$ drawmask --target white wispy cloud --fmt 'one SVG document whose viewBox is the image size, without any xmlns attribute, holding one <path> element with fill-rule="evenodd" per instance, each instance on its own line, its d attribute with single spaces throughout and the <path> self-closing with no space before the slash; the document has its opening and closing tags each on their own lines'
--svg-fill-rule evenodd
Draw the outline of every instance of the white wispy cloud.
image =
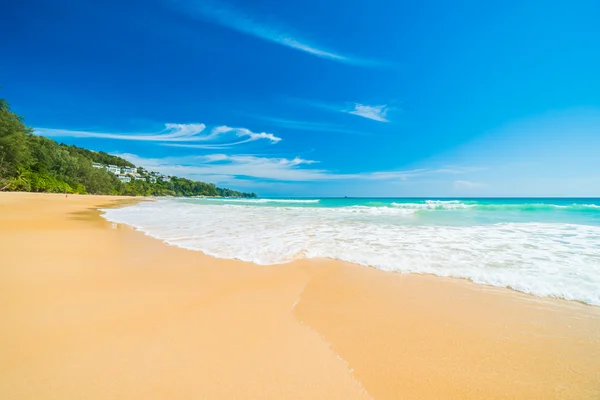
<svg viewBox="0 0 600 400">
<path fill-rule="evenodd" d="M 173 5 L 178 4 L 178 8 L 192 17 L 199 17 L 228 28 L 268 41 L 326 59 L 349 64 L 362 65 L 382 65 L 382 63 L 374 61 L 352 57 L 328 50 L 300 38 L 296 35 L 290 33 L 290 29 L 281 27 L 271 26 L 264 22 L 258 21 L 255 17 L 224 2 L 216 1 L 205 1 L 195 2 L 188 0 L 177 3 L 172 2 Z"/>
<path fill-rule="evenodd" d="M 198 156 L 170 157 L 162 158 L 145 158 L 132 154 L 117 154 L 137 165 L 157 170 L 170 175 L 184 176 L 195 179 L 206 180 L 217 179 L 214 177 L 228 177 L 228 179 L 253 179 L 275 181 L 300 182 L 329 181 L 356 180 L 383 181 L 405 181 L 412 178 L 435 174 L 445 174 L 435 169 L 396 170 L 354 173 L 341 173 L 314 167 L 318 161 L 299 158 L 262 157 L 251 155 L 229 155 L 221 153 Z"/>
<path fill-rule="evenodd" d="M 213 138 L 213 135 L 203 135 L 206 125 L 199 123 L 192 124 L 165 124 L 165 128 L 163 131 L 154 133 L 111 133 L 91 131 L 74 130 L 47 128 L 38 127 L 33 130 L 36 134 L 49 137 L 84 137 L 122 140 L 145 141 L 190 141 L 209 140 Z"/>
<path fill-rule="evenodd" d="M 349 112 L 348 113 L 381 122 L 390 122 L 386 117 L 388 110 L 388 105 L 380 105 L 372 106 L 356 103 L 355 103 L 353 109 L 345 112 Z"/>
<path fill-rule="evenodd" d="M 198 179 L 209 179 L 206 177 L 225 176 L 239 178 L 249 178 L 288 181 L 306 181 L 323 180 L 328 171 L 324 170 L 301 168 L 316 163 L 316 161 L 303 159 L 298 157 L 291 159 L 274 157 L 272 158 L 249 155 L 237 155 L 215 154 L 198 156 L 155 158 L 144 158 L 131 154 L 119 154 L 121 156 L 137 165 L 159 170 L 164 173 L 172 175 L 185 176 Z"/>
<path fill-rule="evenodd" d="M 120 140 L 162 142 L 173 145 L 177 144 L 182 145 L 185 143 L 192 147 L 205 148 L 209 149 L 214 148 L 224 148 L 263 139 L 275 144 L 282 139 L 273 134 L 264 132 L 256 133 L 246 128 L 233 128 L 226 126 L 219 126 L 215 127 L 207 134 L 205 133 L 206 125 L 201 123 L 185 124 L 179 124 L 167 123 L 163 131 L 152 133 L 111 133 L 91 131 L 73 130 L 46 128 L 35 128 L 34 133 L 38 135 L 50 137 L 79 137 L 109 139 Z M 236 137 L 244 139 L 236 141 L 224 141 L 222 137 L 233 132 Z M 202 142 L 207 143 L 199 145 L 191 143 Z"/>
<path fill-rule="evenodd" d="M 367 105 L 359 103 L 346 103 L 343 105 L 318 101 L 289 97 L 283 97 L 288 101 L 298 104 L 305 105 L 333 112 L 340 112 L 355 115 L 380 122 L 390 122 L 387 116 L 388 112 L 396 109 L 385 104 L 377 105 Z"/>
<path fill-rule="evenodd" d="M 267 139 L 275 143 L 279 142 L 282 138 L 277 137 L 270 133 L 263 132 L 257 133 L 253 132 L 246 128 L 234 128 L 226 126 L 222 126 L 217 128 L 221 132 L 235 132 L 238 137 L 248 137 L 248 141 L 256 140 L 261 139 Z"/>
<path fill-rule="evenodd" d="M 220 149 L 264 139 L 269 141 L 273 144 L 282 140 L 282 139 L 270 133 L 262 132 L 257 133 L 245 128 L 235 128 L 227 126 L 219 126 L 212 129 L 211 136 L 214 137 L 224 134 L 231 133 L 235 133 L 236 136 L 243 139 L 235 142 L 224 143 L 206 144 L 170 143 L 165 145 L 175 147 L 181 147 L 201 149 Z"/>
<path fill-rule="evenodd" d="M 167 123 L 165 125 L 166 131 L 170 132 L 169 134 L 174 137 L 192 137 L 197 135 L 205 130 L 206 126 L 205 124 L 199 123 L 183 124 Z"/>
</svg>

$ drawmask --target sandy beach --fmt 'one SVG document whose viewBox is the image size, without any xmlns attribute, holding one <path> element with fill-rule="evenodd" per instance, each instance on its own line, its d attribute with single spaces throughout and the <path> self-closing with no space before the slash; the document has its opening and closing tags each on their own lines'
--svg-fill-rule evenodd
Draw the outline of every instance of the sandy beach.
<svg viewBox="0 0 600 400">
<path fill-rule="evenodd" d="M 600 399 L 600 308 L 556 299 L 538 298 L 510 290 L 479 285 L 463 280 L 421 275 L 403 275 L 330 260 L 300 260 L 286 265 L 260 266 L 239 261 L 216 259 L 200 253 L 170 246 L 125 226 L 105 222 L 97 208 L 122 206 L 139 199 L 113 197 L 14 193 L 0 193 L 0 316 L 0 399 L 507 399 Z"/>
</svg>

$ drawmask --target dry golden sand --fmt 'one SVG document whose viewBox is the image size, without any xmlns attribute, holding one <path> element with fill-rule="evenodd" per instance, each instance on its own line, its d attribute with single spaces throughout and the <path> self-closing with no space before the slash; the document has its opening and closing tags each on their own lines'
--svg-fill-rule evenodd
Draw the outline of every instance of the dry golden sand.
<svg viewBox="0 0 600 400">
<path fill-rule="evenodd" d="M 600 308 L 560 300 L 540 299 L 507 290 L 476 285 L 466 281 L 415 275 L 400 275 L 328 260 L 305 261 L 270 267 L 217 259 L 164 244 L 126 227 L 105 222 L 94 208 L 131 200 L 102 197 L 1 193 L 0 198 L 0 399 L 535 399 L 600 399 Z"/>
</svg>

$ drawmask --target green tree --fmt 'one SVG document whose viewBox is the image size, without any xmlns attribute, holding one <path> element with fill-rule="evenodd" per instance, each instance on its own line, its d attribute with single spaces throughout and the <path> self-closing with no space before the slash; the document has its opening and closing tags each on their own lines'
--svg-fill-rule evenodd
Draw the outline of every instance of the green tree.
<svg viewBox="0 0 600 400">
<path fill-rule="evenodd" d="M 31 177 L 31 173 L 21 168 L 14 174 L 15 175 L 8 179 L 6 187 L 10 190 L 17 191 L 29 191 L 31 187 L 30 181 Z"/>
<path fill-rule="evenodd" d="M 27 140 L 31 133 L 30 129 L 26 127 L 21 118 L 12 112 L 8 104 L 4 99 L 0 99 L 0 177 L 5 179 L 15 177 L 20 169 L 26 169 L 29 165 L 31 161 L 31 155 L 29 151 Z"/>
</svg>

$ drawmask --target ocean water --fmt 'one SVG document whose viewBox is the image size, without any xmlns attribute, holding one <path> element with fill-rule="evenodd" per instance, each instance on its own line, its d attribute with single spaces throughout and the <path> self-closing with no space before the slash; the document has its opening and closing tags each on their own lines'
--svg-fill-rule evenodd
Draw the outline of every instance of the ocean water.
<svg viewBox="0 0 600 400">
<path fill-rule="evenodd" d="M 143 232 L 171 244 L 222 258 L 231 258 L 262 264 L 279 264 L 302 258 L 332 258 L 374 267 L 382 270 L 406 273 L 423 273 L 470 279 L 474 282 L 509 288 L 538 296 L 548 296 L 600 305 L 600 199 L 368 199 L 364 198 L 324 199 L 188 199 L 161 199 L 118 209 L 104 209 L 106 219 L 130 225 Z"/>
</svg>

